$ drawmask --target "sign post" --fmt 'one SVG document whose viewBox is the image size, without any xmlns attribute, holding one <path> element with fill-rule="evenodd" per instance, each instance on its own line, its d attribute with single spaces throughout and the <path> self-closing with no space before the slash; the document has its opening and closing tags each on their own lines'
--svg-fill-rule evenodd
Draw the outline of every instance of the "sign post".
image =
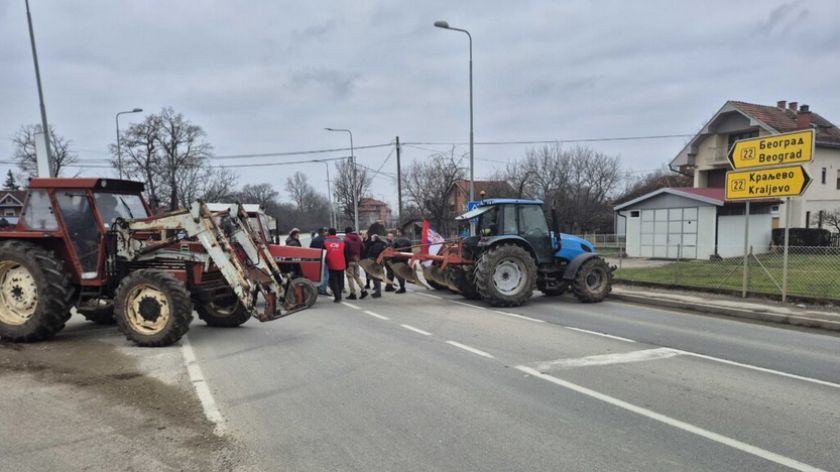
<svg viewBox="0 0 840 472">
<path fill-rule="evenodd" d="M 782 301 L 786 301 L 787 287 L 787 275 L 790 216 L 790 198 L 802 195 L 809 186 L 811 179 L 802 164 L 812 162 L 814 149 L 815 133 L 813 129 L 745 139 L 735 142 L 729 154 L 729 160 L 733 170 L 726 173 L 726 200 L 733 201 L 745 200 L 744 265 L 742 287 L 742 298 L 747 296 L 748 276 L 750 201 L 756 199 L 786 197 L 783 267 Z"/>
</svg>

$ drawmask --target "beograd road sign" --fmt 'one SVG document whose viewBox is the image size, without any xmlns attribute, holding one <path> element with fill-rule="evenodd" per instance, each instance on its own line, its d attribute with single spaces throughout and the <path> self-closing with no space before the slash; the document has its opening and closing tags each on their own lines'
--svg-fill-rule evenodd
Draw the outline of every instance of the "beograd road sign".
<svg viewBox="0 0 840 472">
<path fill-rule="evenodd" d="M 807 188 L 811 180 L 803 166 L 797 165 L 745 171 L 729 171 L 726 175 L 726 200 L 742 200 L 781 197 L 792 197 L 801 195 Z"/>
<path fill-rule="evenodd" d="M 729 153 L 729 159 L 734 169 L 740 169 L 806 163 L 812 161 L 814 146 L 814 129 L 781 134 L 765 136 L 740 140 L 735 143 Z"/>
</svg>

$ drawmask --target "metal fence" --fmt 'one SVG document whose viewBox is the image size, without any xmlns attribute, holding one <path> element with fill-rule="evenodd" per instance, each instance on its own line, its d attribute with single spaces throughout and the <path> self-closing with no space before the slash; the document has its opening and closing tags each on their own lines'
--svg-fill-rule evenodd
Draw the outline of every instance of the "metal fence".
<svg viewBox="0 0 840 472">
<path fill-rule="evenodd" d="M 751 247 L 745 258 L 743 246 L 717 247 L 717 254 L 741 254 L 735 257 L 711 257 L 707 259 L 686 259 L 678 260 L 626 258 L 623 250 L 619 249 L 615 259 L 619 268 L 616 272 L 616 280 L 621 281 L 660 285 L 675 288 L 690 288 L 743 295 L 756 295 L 778 297 L 784 300 L 789 297 L 840 302 L 840 247 L 790 246 L 786 261 L 783 247 Z"/>
</svg>

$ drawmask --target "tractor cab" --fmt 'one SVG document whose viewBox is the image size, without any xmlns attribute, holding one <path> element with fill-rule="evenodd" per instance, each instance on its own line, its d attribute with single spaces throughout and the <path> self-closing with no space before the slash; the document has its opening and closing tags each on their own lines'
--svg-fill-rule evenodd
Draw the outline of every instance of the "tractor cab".
<svg viewBox="0 0 840 472">
<path fill-rule="evenodd" d="M 500 199 L 490 199 L 480 201 L 477 207 L 455 219 L 465 224 L 469 223 L 475 227 L 475 234 L 465 240 L 465 246 L 488 246 L 496 243 L 501 239 L 518 239 L 532 249 L 533 255 L 539 264 L 551 262 L 556 248 L 553 235 L 549 229 L 542 208 L 543 201 L 537 200 Z"/>
<path fill-rule="evenodd" d="M 76 280 L 82 285 L 98 285 L 102 283 L 102 274 L 100 270 L 104 263 L 103 241 L 105 235 L 117 219 L 141 219 L 149 216 L 148 208 L 141 195 L 143 183 L 113 179 L 91 178 L 36 178 L 31 180 L 21 217 L 14 231 L 16 237 L 50 238 L 49 247 L 65 255 Z"/>
</svg>

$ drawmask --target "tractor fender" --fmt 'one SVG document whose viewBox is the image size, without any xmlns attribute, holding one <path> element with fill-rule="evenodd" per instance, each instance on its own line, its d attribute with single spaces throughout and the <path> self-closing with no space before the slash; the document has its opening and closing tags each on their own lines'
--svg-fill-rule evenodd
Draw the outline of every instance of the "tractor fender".
<svg viewBox="0 0 840 472">
<path fill-rule="evenodd" d="M 590 259 L 594 257 L 600 257 L 594 253 L 582 253 L 575 257 L 566 267 L 563 275 L 563 279 L 568 280 L 574 280 L 578 270 L 583 263 Z"/>
<path fill-rule="evenodd" d="M 525 248 L 534 259 L 536 261 L 536 254 L 530 243 L 523 237 L 516 235 L 498 235 L 496 236 L 483 237 L 478 241 L 478 246 L 484 249 L 486 249 L 499 244 L 506 243 L 510 243 L 520 245 Z"/>
</svg>

